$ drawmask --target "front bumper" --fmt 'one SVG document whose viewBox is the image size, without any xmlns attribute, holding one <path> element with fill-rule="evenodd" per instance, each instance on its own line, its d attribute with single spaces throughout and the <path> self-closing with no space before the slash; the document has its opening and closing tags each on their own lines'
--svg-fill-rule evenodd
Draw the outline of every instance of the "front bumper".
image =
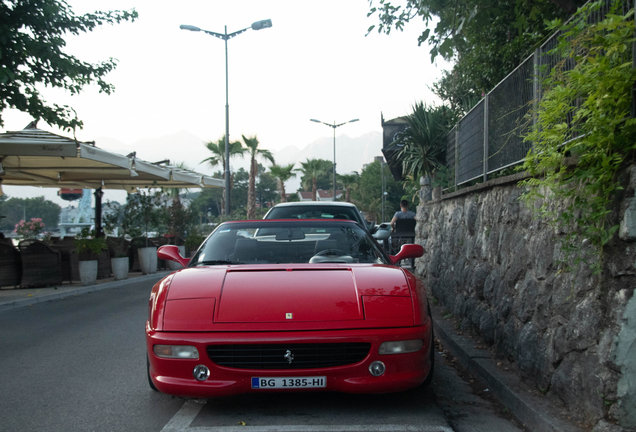
<svg viewBox="0 0 636 432">
<path fill-rule="evenodd" d="M 155 332 L 146 323 L 146 337 L 151 379 L 158 390 L 171 395 L 201 398 L 267 391 L 334 391 L 350 393 L 379 393 L 403 391 L 420 385 L 426 378 L 430 369 L 431 329 L 432 323 L 430 319 L 424 326 L 404 328 L 284 332 L 215 333 L 211 332 L 198 333 Z M 211 344 L 294 343 L 333 343 L 337 342 L 367 342 L 371 344 L 369 354 L 360 362 L 354 364 L 327 368 L 284 370 L 262 370 L 227 368 L 213 363 L 207 355 L 206 347 Z M 308 376 L 327 376 L 327 387 L 318 389 L 251 389 L 251 377 L 304 377 Z M 155 356 L 152 348 L 155 344 L 170 345 L 194 345 L 199 352 L 199 359 L 166 359 Z M 421 339 L 425 345 L 420 351 L 406 354 L 378 355 L 378 348 L 382 342 Z M 204 381 L 196 381 L 193 376 L 193 368 L 198 365 L 206 365 L 210 371 L 210 377 Z M 378 377 L 371 376 L 368 366 L 377 359 L 386 365 L 386 372 Z"/>
</svg>

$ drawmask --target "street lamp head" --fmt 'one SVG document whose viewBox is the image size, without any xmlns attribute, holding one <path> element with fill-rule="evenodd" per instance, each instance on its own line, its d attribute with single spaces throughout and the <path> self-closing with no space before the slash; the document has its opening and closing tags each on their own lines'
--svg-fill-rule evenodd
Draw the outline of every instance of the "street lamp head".
<svg viewBox="0 0 636 432">
<path fill-rule="evenodd" d="M 193 31 L 197 32 L 202 30 L 198 27 L 190 25 L 180 25 L 180 29 L 185 30 Z"/>
<path fill-rule="evenodd" d="M 252 23 L 251 28 L 254 30 L 259 30 L 272 27 L 272 23 L 271 19 L 265 19 L 267 20 L 263 20 Z"/>
</svg>

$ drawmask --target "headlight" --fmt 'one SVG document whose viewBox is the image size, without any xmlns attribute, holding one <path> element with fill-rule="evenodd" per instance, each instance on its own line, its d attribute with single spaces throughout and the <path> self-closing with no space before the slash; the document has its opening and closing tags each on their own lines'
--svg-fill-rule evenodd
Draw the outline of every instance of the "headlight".
<svg viewBox="0 0 636 432">
<path fill-rule="evenodd" d="M 397 354 L 410 353 L 418 351 L 423 348 L 423 340 L 419 339 L 420 340 L 398 341 L 385 342 L 380 345 L 378 352 L 381 355 Z"/>
<path fill-rule="evenodd" d="M 199 355 L 198 350 L 193 346 L 186 346 L 158 345 L 154 345 L 153 350 L 155 355 L 159 357 L 166 358 L 189 359 L 198 359 Z"/>
</svg>

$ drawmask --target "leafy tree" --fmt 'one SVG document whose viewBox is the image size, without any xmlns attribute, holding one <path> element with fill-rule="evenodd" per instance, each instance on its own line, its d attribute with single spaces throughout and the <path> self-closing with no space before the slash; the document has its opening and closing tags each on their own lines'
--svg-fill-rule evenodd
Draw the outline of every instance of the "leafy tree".
<svg viewBox="0 0 636 432">
<path fill-rule="evenodd" d="M 211 216 L 217 217 L 223 214 L 223 196 L 224 192 L 223 188 L 205 188 L 193 198 L 190 207 L 192 208 L 200 215 L 208 215 L 209 212 Z M 212 176 L 214 178 L 222 179 L 224 174 L 220 171 L 216 171 Z"/>
<path fill-rule="evenodd" d="M 46 200 L 43 196 L 34 198 L 9 198 L 0 203 L 0 215 L 6 217 L 0 220 L 2 228 L 6 230 L 13 230 L 15 225 L 26 217 L 27 221 L 33 218 L 41 218 L 46 226 L 46 230 L 49 231 L 56 229 L 58 225 L 61 211 L 61 207 L 51 201 Z"/>
<path fill-rule="evenodd" d="M 137 233 L 136 228 L 141 227 L 142 231 L 141 235 L 143 243 L 139 242 L 137 247 L 148 246 L 148 234 L 153 231 L 158 230 L 161 223 L 161 212 L 160 208 L 161 200 L 161 196 L 160 192 L 153 192 L 149 190 L 127 195 L 126 209 L 124 214 L 125 226 L 125 230 Z M 124 226 L 124 221 L 121 225 Z"/>
<path fill-rule="evenodd" d="M 307 190 L 311 189 L 312 195 L 312 201 L 317 201 L 318 179 L 319 177 L 331 172 L 333 166 L 331 162 L 323 159 L 308 159 L 304 162 L 300 162 L 301 168 L 295 170 L 303 173 L 301 180 L 303 187 Z"/>
<path fill-rule="evenodd" d="M 271 175 L 277 180 L 280 193 L 280 202 L 287 202 L 287 199 L 284 182 L 297 175 L 294 170 L 295 163 L 287 165 L 283 166 L 273 165 L 270 169 Z"/>
<path fill-rule="evenodd" d="M 198 219 L 201 223 L 208 220 L 208 212 L 210 215 L 209 221 L 216 222 L 221 222 L 227 220 L 241 220 L 247 218 L 246 208 L 247 196 L 249 184 L 249 173 L 243 168 L 239 168 L 235 174 L 235 186 L 233 190 L 234 202 L 230 216 L 226 217 L 220 209 L 221 194 L 222 188 L 204 188 L 194 197 L 195 194 L 188 195 L 193 197 L 190 207 L 194 214 L 194 219 Z M 266 170 L 262 165 L 257 164 L 257 171 L 256 196 L 260 198 L 265 202 L 274 200 L 276 185 L 275 180 Z M 223 174 L 219 171 L 212 176 L 219 179 Z M 257 208 L 257 218 L 259 217 Z"/>
<path fill-rule="evenodd" d="M 234 174 L 233 203 L 231 210 L 232 213 L 239 211 L 246 215 L 246 208 L 247 198 L 249 186 L 249 172 L 241 167 Z M 246 219 L 243 216 L 242 219 Z"/>
<path fill-rule="evenodd" d="M 356 204 L 360 210 L 366 211 L 375 215 L 377 220 L 381 219 L 382 209 L 382 178 L 384 173 L 386 197 L 384 211 L 385 209 L 385 219 L 393 215 L 393 213 L 399 209 L 399 202 L 403 198 L 402 183 L 394 180 L 387 166 L 383 170 L 379 161 L 374 161 L 365 168 L 361 173 L 357 188 L 352 191 L 352 202 Z"/>
<path fill-rule="evenodd" d="M 442 77 L 432 85 L 433 92 L 439 96 L 451 109 L 456 116 L 458 120 L 465 115 L 480 101 L 483 96 L 476 88 L 468 73 L 460 73 L 463 65 L 458 62 L 451 72 L 447 71 L 442 71 Z"/>
<path fill-rule="evenodd" d="M 186 208 L 180 201 L 176 201 L 168 208 L 169 218 L 168 233 L 174 235 L 175 239 L 174 243 L 180 246 L 185 239 L 186 235 L 192 228 L 195 224 L 196 218 L 196 213 L 189 208 Z"/>
<path fill-rule="evenodd" d="M 272 174 L 264 171 L 259 171 L 258 182 L 256 185 L 256 195 L 260 203 L 260 208 L 257 214 L 261 213 L 257 218 L 263 216 L 265 212 L 267 203 L 273 203 L 277 197 L 277 180 Z"/>
<path fill-rule="evenodd" d="M 225 134 L 220 139 L 215 142 L 211 141 L 206 144 L 207 149 L 213 154 L 200 162 L 203 163 L 207 162 L 209 166 L 213 168 L 220 164 L 223 170 L 223 177 L 224 179 L 227 166 L 225 159 Z M 229 142 L 229 157 L 238 156 L 243 157 L 246 150 L 239 141 Z M 234 174 L 231 172 L 230 179 L 230 191 L 223 191 L 229 193 L 231 197 L 234 180 Z M 222 213 L 225 213 L 225 199 L 222 200 Z"/>
<path fill-rule="evenodd" d="M 542 98 L 538 105 L 537 121 L 526 138 L 533 145 L 521 168 L 535 175 L 521 183 L 528 188 L 522 197 L 533 208 L 565 234 L 562 247 L 565 253 L 564 264 L 568 265 L 572 257 L 575 265 L 585 263 L 592 266 L 597 273 L 601 271 L 604 246 L 611 241 L 619 227 L 612 211 L 616 197 L 622 189 L 619 173 L 634 160 L 636 152 L 636 120 L 630 114 L 636 77 L 636 71 L 633 67 L 632 49 L 634 41 L 634 10 L 622 17 L 614 9 L 601 23 L 589 25 L 591 15 L 596 14 L 601 2 L 592 2 L 581 9 L 569 23 L 561 27 L 558 21 L 551 22 L 552 28 L 560 30 L 561 34 L 553 53 L 563 59 L 550 73 L 543 83 Z M 582 250 L 586 245 L 597 254 L 598 261 L 587 262 Z M 568 167 L 566 158 L 569 154 L 576 158 L 576 165 Z"/>
<path fill-rule="evenodd" d="M 0 126 L 4 125 L 1 112 L 9 108 L 14 108 L 29 114 L 35 119 L 42 119 L 50 125 L 56 125 L 65 130 L 73 130 L 84 125 L 71 107 L 47 103 L 39 92 L 42 87 L 63 89 L 73 95 L 79 94 L 86 85 L 96 83 L 102 93 L 111 94 L 115 87 L 104 81 L 104 77 L 116 67 L 116 60 L 112 59 L 94 64 L 85 62 L 63 51 L 66 44 L 64 37 L 69 34 L 76 35 L 91 31 L 100 25 L 119 23 L 123 21 L 133 21 L 139 16 L 135 10 L 125 11 L 96 12 L 76 17 L 69 5 L 64 0 L 1 0 L 0 9 Z"/>
<path fill-rule="evenodd" d="M 357 186 L 360 179 L 360 175 L 356 172 L 345 175 L 338 175 L 338 180 L 342 183 L 345 190 L 345 202 L 351 202 L 351 189 L 356 186 Z"/>
<path fill-rule="evenodd" d="M 541 43 L 550 31 L 545 25 L 545 21 L 570 16 L 585 0 L 502 0 L 495 2 L 491 0 L 456 0 L 445 2 L 434 0 L 407 0 L 404 5 L 395 5 L 387 0 L 369 0 L 370 8 L 368 15 L 377 15 L 379 21 L 377 27 L 378 32 L 389 34 L 393 29 L 401 31 L 412 20 L 423 23 L 424 28 L 418 39 L 418 44 L 429 43 L 431 62 L 438 56 L 455 63 L 453 70 L 434 85 L 436 93 L 453 108 L 464 112 L 507 75 Z M 374 25 L 369 28 L 369 32 L 375 29 Z"/>
<path fill-rule="evenodd" d="M 404 176 L 419 180 L 420 176 L 433 176 L 437 170 L 444 166 L 447 146 L 446 136 L 452 127 L 455 117 L 450 109 L 444 106 L 436 107 L 427 107 L 424 103 L 420 102 L 413 107 L 413 113 L 406 117 L 408 127 L 397 134 L 395 139 L 391 145 L 397 149 L 394 157 L 401 163 Z"/>
<path fill-rule="evenodd" d="M 254 219 L 256 216 L 256 199 L 255 195 L 256 185 L 255 186 L 258 167 L 257 164 L 257 158 L 259 158 L 267 160 L 274 164 L 274 158 L 271 152 L 265 149 L 259 148 L 259 142 L 256 136 L 249 138 L 242 135 L 243 141 L 246 145 L 247 151 L 250 157 L 250 167 L 249 180 L 247 204 L 247 219 Z"/>
<path fill-rule="evenodd" d="M 174 244 L 181 245 L 189 228 L 193 225 L 197 215 L 191 209 L 184 206 L 181 201 L 181 194 L 187 193 L 187 188 L 162 188 L 161 191 L 170 199 L 171 203 L 165 209 L 164 219 L 168 233 L 174 236 Z M 183 161 L 175 165 L 176 167 L 187 170 L 190 170 Z"/>
<path fill-rule="evenodd" d="M 319 159 L 324 166 L 325 169 L 320 172 L 316 178 L 316 184 L 317 190 L 330 190 L 333 185 L 333 162 L 329 160 Z M 312 186 L 312 180 L 305 178 L 305 176 L 301 174 L 301 188 L 307 191 L 311 191 Z M 295 171 L 302 173 L 302 169 L 296 169 Z"/>
<path fill-rule="evenodd" d="M 296 193 L 292 193 L 294 194 L 290 194 L 287 198 L 287 202 L 299 202 L 300 200 L 300 198 L 298 194 Z"/>
</svg>

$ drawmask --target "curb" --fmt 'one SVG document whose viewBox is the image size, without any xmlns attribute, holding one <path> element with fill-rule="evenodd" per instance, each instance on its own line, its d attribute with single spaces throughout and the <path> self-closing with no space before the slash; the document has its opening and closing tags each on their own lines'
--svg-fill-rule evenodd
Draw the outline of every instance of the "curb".
<svg viewBox="0 0 636 432">
<path fill-rule="evenodd" d="M 457 360 L 478 379 L 483 382 L 504 406 L 531 431 L 562 432 L 582 432 L 583 430 L 560 418 L 558 409 L 547 399 L 529 393 L 527 385 L 523 383 L 516 373 L 502 370 L 496 366 L 496 360 L 490 351 L 479 350 L 475 348 L 475 342 L 468 337 L 457 335 L 451 322 L 444 320 L 438 307 L 431 306 L 433 317 L 435 337 L 439 338 Z"/>
<path fill-rule="evenodd" d="M 138 282 L 146 281 L 156 279 L 160 279 L 173 272 L 171 269 L 170 271 L 162 271 L 152 274 L 144 275 L 119 281 L 106 282 L 94 285 L 86 286 L 82 286 L 58 292 L 53 292 L 37 296 L 5 302 L 0 302 L 0 313 L 7 311 L 40 303 L 69 297 L 87 293 L 94 292 L 106 289 L 115 288 Z"/>
</svg>

